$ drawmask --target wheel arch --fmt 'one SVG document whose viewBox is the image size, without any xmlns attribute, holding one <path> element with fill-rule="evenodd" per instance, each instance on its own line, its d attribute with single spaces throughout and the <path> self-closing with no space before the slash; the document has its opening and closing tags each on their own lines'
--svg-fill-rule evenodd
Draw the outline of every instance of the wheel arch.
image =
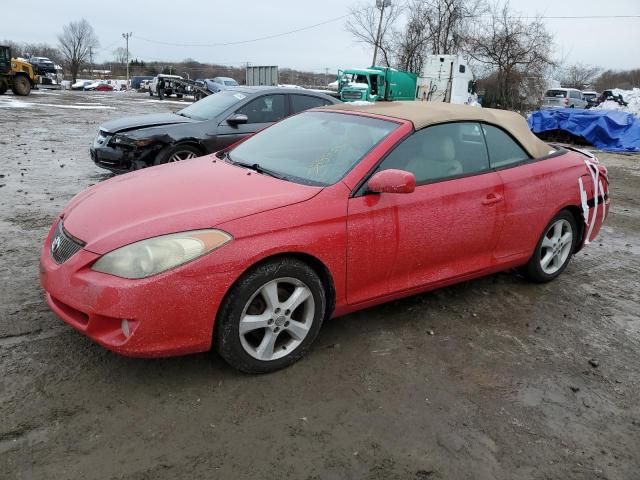
<svg viewBox="0 0 640 480">
<path fill-rule="evenodd" d="M 182 145 L 186 145 L 194 147 L 200 151 L 203 155 L 207 155 L 206 149 L 200 140 L 191 137 L 189 138 L 183 138 L 176 140 L 172 143 L 167 145 L 168 148 L 175 147 Z"/>
<path fill-rule="evenodd" d="M 336 292 L 334 280 L 327 266 L 317 257 L 305 252 L 293 251 L 287 252 L 279 252 L 264 257 L 254 262 L 241 273 L 228 288 L 224 295 L 223 299 L 227 297 L 233 290 L 240 280 L 251 270 L 265 263 L 284 258 L 294 258 L 308 265 L 319 277 L 324 287 L 327 298 L 327 302 L 324 321 L 330 319 L 335 308 L 336 300 Z M 217 311 L 213 334 L 215 336 L 216 325 L 218 324 L 217 315 L 221 312 Z"/>
<path fill-rule="evenodd" d="M 577 253 L 583 248 L 584 244 L 585 224 L 582 210 L 579 206 L 573 205 L 567 205 L 555 213 L 552 217 L 553 218 L 559 214 L 564 211 L 568 211 L 574 218 L 576 225 L 578 229 L 577 235 L 577 239 L 573 253 Z"/>
</svg>

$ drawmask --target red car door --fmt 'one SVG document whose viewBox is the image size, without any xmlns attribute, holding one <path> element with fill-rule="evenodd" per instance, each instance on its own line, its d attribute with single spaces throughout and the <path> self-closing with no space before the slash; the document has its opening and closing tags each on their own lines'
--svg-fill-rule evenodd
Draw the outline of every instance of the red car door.
<svg viewBox="0 0 640 480">
<path fill-rule="evenodd" d="M 489 267 L 502 222 L 504 205 L 501 179 L 497 173 L 490 171 L 485 142 L 478 123 L 458 122 L 429 127 L 415 133 L 394 149 L 382 162 L 376 171 L 393 168 L 410 171 L 416 176 L 417 186 L 414 192 L 409 194 L 367 194 L 364 189 L 349 200 L 348 215 L 348 300 L 351 304 L 363 302 L 383 295 L 434 284 L 447 279 L 462 276 Z"/>
<path fill-rule="evenodd" d="M 533 161 L 527 152 L 505 131 L 495 126 L 483 124 L 483 129 L 490 158 L 491 167 L 498 171 L 504 185 L 505 211 L 505 221 L 495 251 L 496 261 L 504 262 L 531 254 L 551 214 L 548 204 L 549 200 L 549 181 L 554 169 L 552 161 Z"/>
</svg>

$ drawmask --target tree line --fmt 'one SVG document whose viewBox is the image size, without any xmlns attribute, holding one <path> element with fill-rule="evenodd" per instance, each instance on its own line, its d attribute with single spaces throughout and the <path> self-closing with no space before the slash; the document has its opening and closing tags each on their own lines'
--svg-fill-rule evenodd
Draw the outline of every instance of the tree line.
<svg viewBox="0 0 640 480">
<path fill-rule="evenodd" d="M 356 40 L 380 51 L 379 64 L 421 74 L 427 54 L 460 54 L 469 62 L 478 80 L 477 85 L 484 97 L 484 106 L 523 110 L 540 101 L 550 78 L 559 79 L 564 87 L 604 89 L 603 88 L 640 86 L 637 71 L 621 72 L 604 71 L 596 66 L 580 64 L 563 67 L 565 62 L 554 57 L 554 36 L 548 31 L 541 16 L 527 18 L 514 11 L 508 2 L 490 3 L 486 0 L 407 0 L 404 4 L 398 0 L 390 6 L 387 2 L 378 2 L 374 7 L 368 2 L 353 7 L 345 27 Z"/>
<path fill-rule="evenodd" d="M 526 18 L 513 11 L 508 3 L 490 3 L 486 0 L 408 0 L 404 3 L 377 2 L 380 6 L 372 6 L 368 3 L 354 7 L 345 26 L 357 41 L 378 49 L 378 63 L 421 74 L 427 54 L 460 54 L 470 62 L 478 80 L 477 84 L 484 96 L 484 105 L 519 110 L 528 107 L 542 96 L 549 78 L 559 78 L 563 86 L 583 89 L 630 88 L 640 86 L 640 69 L 625 71 L 604 70 L 596 66 L 577 64 L 562 68 L 563 62 L 553 57 L 554 37 L 546 28 L 541 17 Z M 63 66 L 73 82 L 90 70 L 110 70 L 113 77 L 126 75 L 127 50 L 119 46 L 112 53 L 114 60 L 98 64 L 94 62 L 100 43 L 93 28 L 85 18 L 63 26 L 56 47 L 43 43 L 18 43 L 5 40 L 16 56 L 32 55 L 46 57 Z M 232 77 L 242 83 L 245 77 L 245 67 L 201 63 L 189 58 L 175 63 L 145 61 L 129 58 L 130 75 L 178 74 L 192 78 Z M 316 73 L 280 68 L 280 82 L 301 85 L 325 85 L 335 79 L 335 73 Z"/>
</svg>

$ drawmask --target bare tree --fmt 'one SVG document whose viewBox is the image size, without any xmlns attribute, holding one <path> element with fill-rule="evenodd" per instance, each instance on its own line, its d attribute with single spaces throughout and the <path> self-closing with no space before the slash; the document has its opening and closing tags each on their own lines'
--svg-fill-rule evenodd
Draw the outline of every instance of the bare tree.
<svg viewBox="0 0 640 480">
<path fill-rule="evenodd" d="M 399 32 L 394 32 L 392 46 L 395 66 L 400 69 L 417 73 L 421 73 L 423 68 L 427 46 L 429 39 L 421 17 L 414 9 L 411 13 L 403 30 Z"/>
<path fill-rule="evenodd" d="M 583 89 L 592 84 L 592 83 L 601 71 L 601 68 L 596 66 L 578 63 L 565 69 L 563 73 L 561 82 L 564 87 L 571 88 Z"/>
<path fill-rule="evenodd" d="M 93 28 L 86 19 L 75 22 L 71 22 L 63 27 L 63 32 L 58 36 L 59 48 L 69 67 L 74 84 L 76 82 L 78 73 L 82 65 L 85 64 L 90 57 L 91 51 L 99 46 L 99 42 Z"/>
<path fill-rule="evenodd" d="M 406 8 L 407 16 L 407 23 L 401 31 L 394 33 L 393 38 L 392 49 L 395 59 L 395 63 L 399 68 L 419 73 L 422 71 L 426 54 L 430 53 L 441 54 L 458 54 L 464 52 L 467 39 L 471 31 L 482 15 L 487 12 L 488 6 L 485 0 L 409 0 Z"/>
<path fill-rule="evenodd" d="M 119 47 L 113 51 L 113 54 L 115 62 L 119 64 L 124 65 L 127 63 L 128 59 L 127 49 L 123 47 Z"/>
<path fill-rule="evenodd" d="M 382 63 L 388 66 L 392 66 L 392 43 L 391 45 L 392 28 L 398 19 L 402 11 L 401 7 L 396 5 L 388 6 L 384 8 L 384 14 L 381 26 L 380 23 L 380 10 L 375 7 L 365 7 L 362 5 L 351 9 L 350 16 L 346 24 L 346 28 L 355 38 L 359 42 L 375 48 L 377 44 L 378 49 L 382 55 Z M 380 38 L 378 40 L 378 29 L 380 24 Z"/>
<path fill-rule="evenodd" d="M 463 49 L 471 28 L 487 12 L 489 8 L 485 0 L 413 0 L 413 10 L 422 16 L 422 20 L 429 38 L 429 46 L 432 53 L 439 54 L 459 54 Z"/>
<path fill-rule="evenodd" d="M 494 106 L 512 109 L 522 109 L 529 101 L 527 95 L 534 91 L 544 89 L 544 80 L 547 70 L 556 64 L 552 57 L 553 37 L 546 29 L 541 19 L 537 18 L 529 21 L 513 13 L 508 2 L 501 6 L 496 4 L 490 8 L 491 16 L 487 22 L 479 25 L 476 32 L 467 39 L 467 54 L 485 69 L 485 73 L 493 78 L 494 91 L 485 97 L 492 97 Z"/>
</svg>

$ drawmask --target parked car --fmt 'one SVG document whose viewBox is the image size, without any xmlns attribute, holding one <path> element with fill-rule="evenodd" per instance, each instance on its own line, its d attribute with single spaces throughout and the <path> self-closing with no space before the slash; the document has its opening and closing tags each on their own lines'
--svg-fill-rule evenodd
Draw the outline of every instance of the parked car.
<svg viewBox="0 0 640 480">
<path fill-rule="evenodd" d="M 555 88 L 546 91 L 543 101 L 542 108 L 586 108 L 587 104 L 587 101 L 583 99 L 581 91 L 573 88 Z"/>
<path fill-rule="evenodd" d="M 158 81 L 161 77 L 165 83 L 165 87 L 163 91 L 163 95 L 168 97 L 174 94 L 180 99 L 183 95 L 180 93 L 176 93 L 175 89 L 171 81 L 173 79 L 182 79 L 182 77 L 178 75 L 174 75 L 160 74 L 153 78 L 150 84 L 149 93 L 150 96 L 157 95 L 158 91 L 157 87 Z"/>
<path fill-rule="evenodd" d="M 92 90 L 99 91 L 113 91 L 114 89 L 115 88 L 111 85 L 106 83 L 103 83 L 98 85 Z"/>
<path fill-rule="evenodd" d="M 205 79 L 204 82 L 205 85 L 208 90 L 214 93 L 230 88 L 239 86 L 238 82 L 232 78 L 228 77 L 216 77 L 212 79 Z"/>
<path fill-rule="evenodd" d="M 57 74 L 55 64 L 49 58 L 45 57 L 41 57 L 31 56 L 28 60 L 32 65 L 36 74 L 41 75 L 51 74 L 53 75 Z"/>
<path fill-rule="evenodd" d="M 98 80 L 100 81 L 95 81 L 91 83 L 84 86 L 84 91 L 113 91 L 114 89 L 109 80 Z"/>
<path fill-rule="evenodd" d="M 599 95 L 597 92 L 593 91 L 582 91 L 582 95 L 583 99 L 588 102 L 587 103 L 586 108 L 591 108 L 598 105 L 598 99 Z"/>
<path fill-rule="evenodd" d="M 222 149 L 290 115 L 310 108 L 337 103 L 336 99 L 324 94 L 307 91 L 262 87 L 234 87 L 196 102 L 175 113 L 154 114 L 113 120 L 101 125 L 90 152 L 92 160 L 100 167 L 118 173 L 149 166 L 189 159 Z"/>
<path fill-rule="evenodd" d="M 71 89 L 74 90 L 84 90 L 85 87 L 93 83 L 95 83 L 91 80 L 81 80 L 71 85 Z"/>
<path fill-rule="evenodd" d="M 533 282 L 550 282 L 563 272 L 573 254 L 595 238 L 609 209 L 607 170 L 590 154 L 547 145 L 530 132 L 525 120 L 516 113 L 467 106 L 416 102 L 390 102 L 373 105 L 334 105 L 297 114 L 215 155 L 112 178 L 94 186 L 72 199 L 52 226 L 41 251 L 40 278 L 49 307 L 66 322 L 109 350 L 128 356 L 156 357 L 206 351 L 213 346 L 230 365 L 247 372 L 267 372 L 288 366 L 307 353 L 323 322 L 332 317 L 439 287 L 517 267 Z"/>
</svg>

